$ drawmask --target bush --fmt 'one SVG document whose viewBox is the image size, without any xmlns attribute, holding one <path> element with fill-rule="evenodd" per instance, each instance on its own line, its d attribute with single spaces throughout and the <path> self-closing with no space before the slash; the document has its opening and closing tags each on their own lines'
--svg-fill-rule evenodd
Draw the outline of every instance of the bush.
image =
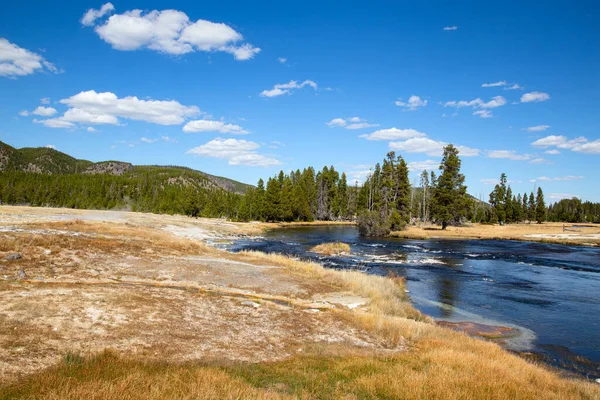
<svg viewBox="0 0 600 400">
<path fill-rule="evenodd" d="M 373 211 L 364 211 L 359 215 L 357 220 L 358 226 L 359 234 L 364 237 L 379 237 L 388 236 L 391 230 L 391 226 L 390 219 L 384 216 L 377 212 Z"/>
</svg>

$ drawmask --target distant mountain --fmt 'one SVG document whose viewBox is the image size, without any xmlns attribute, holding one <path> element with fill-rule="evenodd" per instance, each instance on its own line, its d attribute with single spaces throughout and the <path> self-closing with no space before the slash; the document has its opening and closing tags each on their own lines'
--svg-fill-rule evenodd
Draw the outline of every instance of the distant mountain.
<svg viewBox="0 0 600 400">
<path fill-rule="evenodd" d="M 7 171 L 16 171 L 55 175 L 82 174 L 91 175 L 102 174 L 135 178 L 147 173 L 168 176 L 168 183 L 174 183 L 191 184 L 208 189 L 219 188 L 229 192 L 243 194 L 252 186 L 230 179 L 212 175 L 185 167 L 173 166 L 135 166 L 127 162 L 115 161 L 107 161 L 95 163 L 90 161 L 77 159 L 54 149 L 45 147 L 16 149 L 9 145 L 0 141 L 0 172 Z"/>
</svg>

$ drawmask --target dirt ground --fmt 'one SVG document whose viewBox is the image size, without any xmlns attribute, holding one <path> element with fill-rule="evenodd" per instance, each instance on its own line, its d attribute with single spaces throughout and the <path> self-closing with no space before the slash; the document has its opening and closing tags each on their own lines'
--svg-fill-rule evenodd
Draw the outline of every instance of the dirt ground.
<svg viewBox="0 0 600 400">
<path fill-rule="evenodd" d="M 444 231 L 441 227 L 428 225 L 416 226 L 409 226 L 406 231 L 392 232 L 392 236 L 413 239 L 431 239 L 435 238 L 450 239 L 496 239 L 530 241 L 579 245 L 600 246 L 600 224 L 586 224 L 552 223 L 548 222 L 541 224 L 508 224 L 503 226 L 495 225 L 473 224 L 469 226 L 454 227 L 450 226 Z"/>
<path fill-rule="evenodd" d="M 219 221 L 149 214 L 15 207 L 0 207 L 0 260 L 13 253 L 22 254 L 20 260 L 0 261 L 0 380 L 9 381 L 56 363 L 68 352 L 89 354 L 107 349 L 153 358 L 175 361 L 204 360 L 223 360 L 256 362 L 280 360 L 318 346 L 340 344 L 352 351 L 382 352 L 401 352 L 405 346 L 390 344 L 339 317 L 337 312 L 366 312 L 369 301 L 330 283 L 297 275 L 280 266 L 257 262 L 247 256 L 226 253 L 204 243 L 248 234 L 253 226 Z"/>
</svg>

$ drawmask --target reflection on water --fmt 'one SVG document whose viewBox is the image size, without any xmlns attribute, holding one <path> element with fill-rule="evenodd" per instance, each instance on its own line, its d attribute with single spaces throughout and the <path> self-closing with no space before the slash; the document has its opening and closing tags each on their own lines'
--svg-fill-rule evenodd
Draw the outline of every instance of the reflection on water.
<svg viewBox="0 0 600 400">
<path fill-rule="evenodd" d="M 568 349 L 569 353 L 589 359 L 585 371 L 591 377 L 600 378 L 600 274 L 600 249 L 540 243 L 471 240 L 467 241 L 428 241 L 393 239 L 361 239 L 352 226 L 325 226 L 321 227 L 287 228 L 271 231 L 262 238 L 254 240 L 240 240 L 227 247 L 233 251 L 248 249 L 286 254 L 318 262 L 330 268 L 356 268 L 372 274 L 386 275 L 390 272 L 406 277 L 410 295 L 416 307 L 434 318 L 452 321 L 469 321 L 518 327 L 523 334 L 511 342 L 512 349 L 539 351 L 557 364 L 564 364 L 563 352 L 554 349 Z M 326 257 L 310 252 L 311 248 L 321 242 L 343 241 L 351 245 L 352 255 L 344 257 Z"/>
</svg>

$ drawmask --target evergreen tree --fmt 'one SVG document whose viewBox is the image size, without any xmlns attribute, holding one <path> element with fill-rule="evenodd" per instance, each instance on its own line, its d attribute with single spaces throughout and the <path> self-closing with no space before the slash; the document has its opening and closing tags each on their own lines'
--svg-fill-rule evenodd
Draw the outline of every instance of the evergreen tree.
<svg viewBox="0 0 600 400">
<path fill-rule="evenodd" d="M 536 206 L 533 192 L 531 192 L 529 196 L 527 212 L 527 216 L 528 220 L 530 223 L 535 220 L 536 212 Z"/>
<path fill-rule="evenodd" d="M 538 224 L 544 222 L 546 219 L 546 206 L 545 204 L 543 192 L 541 187 L 538 187 L 535 206 L 535 217 Z"/>
<path fill-rule="evenodd" d="M 441 173 L 437 179 L 436 186 L 433 193 L 432 210 L 432 215 L 435 220 L 442 225 L 442 229 L 445 229 L 449 223 L 458 223 L 468 210 L 468 204 L 466 192 L 466 187 L 464 184 L 464 175 L 460 173 L 461 161 L 458 156 L 459 152 L 451 143 L 444 148 L 442 161 L 439 168 Z"/>
</svg>

